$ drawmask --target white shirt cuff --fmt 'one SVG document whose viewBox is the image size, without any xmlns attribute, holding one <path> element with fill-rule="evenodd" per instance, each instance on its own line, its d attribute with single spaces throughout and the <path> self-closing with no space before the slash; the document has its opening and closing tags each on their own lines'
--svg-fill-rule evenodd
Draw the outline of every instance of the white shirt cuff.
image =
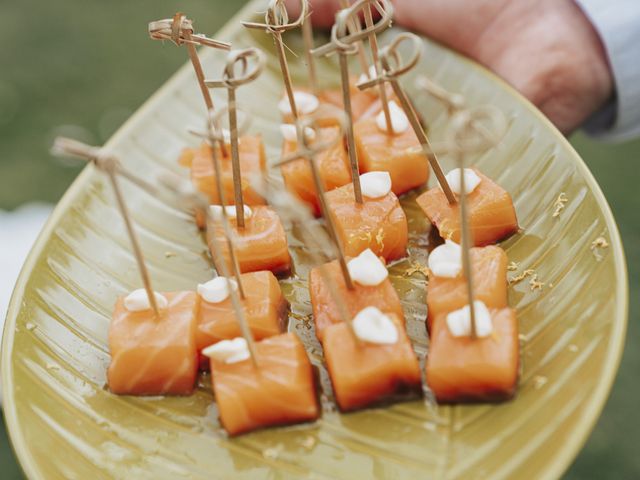
<svg viewBox="0 0 640 480">
<path fill-rule="evenodd" d="M 640 136 L 640 0 L 575 0 L 593 24 L 601 38 L 607 53 L 614 77 L 616 92 L 615 100 L 593 116 L 585 125 L 585 129 L 591 134 L 605 140 L 620 141 Z"/>
</svg>

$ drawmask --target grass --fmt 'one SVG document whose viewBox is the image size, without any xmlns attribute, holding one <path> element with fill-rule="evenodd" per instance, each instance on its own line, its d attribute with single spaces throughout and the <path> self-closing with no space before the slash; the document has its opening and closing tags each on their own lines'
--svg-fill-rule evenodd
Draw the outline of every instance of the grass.
<svg viewBox="0 0 640 480">
<path fill-rule="evenodd" d="M 55 202 L 77 174 L 79 168 L 70 168 L 51 161 L 48 151 L 52 138 L 58 133 L 66 133 L 96 144 L 103 143 L 124 120 L 186 60 L 186 53 L 167 42 L 163 45 L 148 39 L 146 29 L 147 21 L 168 16 L 179 9 L 197 19 L 196 27 L 206 33 L 214 33 L 245 2 L 224 0 L 193 0 L 180 2 L 165 0 L 90 2 L 75 0 L 59 0 L 55 2 L 22 0 L 3 4 L 0 21 L 0 106 L 0 209 L 11 209 L 27 201 L 38 200 Z M 640 439 L 640 416 L 634 414 L 640 395 L 637 373 L 640 369 L 640 324 L 640 196 L 637 183 L 640 160 L 640 141 L 617 145 L 599 144 L 579 135 L 571 140 L 594 173 L 610 203 L 621 230 L 629 267 L 631 304 L 627 345 L 613 393 L 588 443 L 566 475 L 566 479 L 594 478 L 613 479 L 640 477 L 640 457 L 635 446 Z M 3 479 L 21 478 L 21 473 L 13 458 L 5 431 L 0 428 L 0 469 Z"/>
</svg>

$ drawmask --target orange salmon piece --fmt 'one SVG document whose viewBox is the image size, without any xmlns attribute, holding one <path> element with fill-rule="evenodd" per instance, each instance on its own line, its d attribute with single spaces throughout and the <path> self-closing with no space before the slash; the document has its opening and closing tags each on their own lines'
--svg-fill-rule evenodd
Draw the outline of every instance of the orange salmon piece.
<svg viewBox="0 0 640 480">
<path fill-rule="evenodd" d="M 435 317 L 426 366 L 426 374 L 427 382 L 438 402 L 491 401 L 509 399 L 514 395 L 517 385 L 519 362 L 518 326 L 515 311 L 509 307 L 500 309 L 490 309 L 494 330 L 492 335 L 483 338 L 455 337 L 450 333 L 446 323 L 446 315 Z"/>
<path fill-rule="evenodd" d="M 258 340 L 280 334 L 284 331 L 287 318 L 288 303 L 283 295 L 276 277 L 268 270 L 242 274 L 241 279 L 245 294 L 245 298 L 241 300 L 246 318 L 254 338 Z M 200 305 L 196 333 L 196 346 L 199 353 L 203 348 L 223 340 L 228 340 L 242 336 L 233 305 L 230 297 L 219 303 L 210 303 L 199 296 Z"/>
<path fill-rule="evenodd" d="M 354 122 L 358 121 L 364 114 L 371 110 L 372 105 L 376 102 L 377 97 L 374 93 L 374 89 L 370 89 L 363 91 L 359 90 L 356 86 L 357 78 L 352 78 L 350 85 L 352 116 Z M 328 103 L 336 107 L 340 111 L 344 111 L 343 96 L 342 89 L 340 88 L 334 89 L 324 90 L 320 96 Z M 336 119 L 336 125 L 338 122 Z"/>
<path fill-rule="evenodd" d="M 481 246 L 495 243 L 509 236 L 518 231 L 518 224 L 514 207 L 511 197 L 508 192 L 477 170 L 473 169 L 481 179 L 480 183 L 468 197 L 469 223 L 475 246 Z M 417 198 L 417 202 L 431 222 L 438 230 L 441 237 L 450 239 L 457 243 L 461 241 L 459 204 L 450 205 L 440 187 L 436 186 L 424 193 Z"/>
<path fill-rule="evenodd" d="M 281 171 L 286 187 L 298 198 L 310 206 L 315 217 L 322 215 L 318 197 L 313 180 L 312 172 L 307 159 L 300 159 L 281 166 Z M 324 189 L 328 191 L 351 182 L 350 168 L 345 147 L 342 140 L 332 147 L 320 153 L 316 157 Z M 319 129 L 320 138 L 323 142 L 335 139 L 339 132 L 338 126 Z M 282 158 L 297 150 L 297 141 L 284 141 L 282 154 Z"/>
<path fill-rule="evenodd" d="M 247 136 L 239 138 L 239 157 L 242 176 L 242 191 L 245 204 L 250 205 L 263 205 L 267 202 L 251 187 L 251 177 L 255 175 L 262 175 L 266 168 L 266 157 L 264 144 L 261 135 Z M 212 147 L 204 142 L 199 148 L 189 148 L 184 150 L 179 161 L 181 165 L 191 167 L 191 179 L 197 190 L 207 195 L 212 204 L 219 204 L 212 160 Z M 228 157 L 223 157 L 218 145 L 216 146 L 222 172 L 222 180 L 224 200 L 227 205 L 234 205 L 234 189 L 230 148 L 227 144 Z"/>
<path fill-rule="evenodd" d="M 404 316 L 399 297 L 388 277 L 381 284 L 374 286 L 364 286 L 354 282 L 354 290 L 348 290 L 338 261 L 335 260 L 326 264 L 311 269 L 309 276 L 309 286 L 316 336 L 323 343 L 325 331 L 332 325 L 342 323 L 340 311 L 332 296 L 320 269 L 324 268 L 325 274 L 332 282 L 336 292 L 343 301 L 351 318 L 367 306 L 374 306 L 384 313 L 395 316 L 399 320 L 400 324 L 404 329 Z"/>
<path fill-rule="evenodd" d="M 427 157 L 423 152 L 414 153 L 409 150 L 421 147 L 413 130 L 409 128 L 401 133 L 390 136 L 387 132 L 383 132 L 378 128 L 376 118 L 364 118 L 354 125 L 354 133 L 360 169 L 362 173 L 374 171 L 388 171 L 392 180 L 392 190 L 397 196 L 426 183 L 429 177 L 429 169 Z"/>
<path fill-rule="evenodd" d="M 396 323 L 399 335 L 398 342 L 391 345 L 375 344 L 362 341 L 358 345 L 344 322 L 332 325 L 326 329 L 323 347 L 326 364 L 330 375 L 336 400 L 342 411 L 349 411 L 368 406 L 396 393 L 421 390 L 421 373 L 418 360 L 414 352 L 409 338 L 397 319 L 392 317 Z"/>
<path fill-rule="evenodd" d="M 470 248 L 470 255 L 474 284 L 474 293 L 475 299 L 483 302 L 489 308 L 502 308 L 507 307 L 507 265 L 508 261 L 506 253 L 500 247 L 493 246 Z M 469 303 L 468 298 L 466 280 L 462 272 L 456 278 L 438 277 L 430 272 L 427 290 L 428 327 L 430 331 L 434 318 L 462 308 Z"/>
<path fill-rule="evenodd" d="M 157 319 L 151 309 L 139 312 L 129 312 L 124 306 L 124 297 L 118 297 L 109 330 L 109 344 L 111 359 L 107 374 L 109 388 L 112 393 L 120 395 L 189 395 L 193 390 L 196 382 L 197 368 L 197 353 L 195 340 L 197 309 L 197 298 L 195 292 L 184 291 L 173 293 L 162 293 L 168 299 L 168 307 L 160 311 Z"/>
<path fill-rule="evenodd" d="M 348 184 L 326 193 L 327 204 L 329 212 L 333 219 L 346 256 L 354 257 L 369 248 L 377 255 L 384 258 L 386 262 L 406 256 L 408 238 L 408 229 L 406 217 L 395 194 L 390 191 L 386 196 L 379 198 L 372 198 L 364 197 L 363 204 L 356 204 L 352 184 Z"/>
<path fill-rule="evenodd" d="M 284 333 L 255 343 L 259 371 L 254 367 L 251 359 L 229 364 L 211 358 L 211 368 L 213 388 L 222 424 L 229 435 L 236 435 L 269 426 L 313 421 L 319 417 L 319 410 L 316 394 L 313 370 L 305 349 L 296 335 L 292 333 Z"/>
<path fill-rule="evenodd" d="M 269 270 L 276 274 L 288 272 L 291 267 L 291 262 L 285 230 L 280 219 L 274 210 L 265 206 L 253 206 L 251 217 L 245 217 L 245 226 L 242 230 L 237 228 L 235 218 L 229 218 L 230 226 L 236 232 L 235 244 L 239 266 L 242 273 L 264 270 Z M 207 241 L 217 269 L 220 265 L 220 259 L 216 258 L 211 245 L 213 235 L 217 238 L 228 267 L 231 270 L 228 248 L 222 224 L 209 218 L 207 228 Z"/>
</svg>

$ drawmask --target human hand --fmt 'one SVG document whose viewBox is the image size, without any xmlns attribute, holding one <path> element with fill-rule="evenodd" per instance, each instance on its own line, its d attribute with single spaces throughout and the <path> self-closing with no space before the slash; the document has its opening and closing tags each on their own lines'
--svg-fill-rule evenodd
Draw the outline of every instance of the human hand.
<svg viewBox="0 0 640 480">
<path fill-rule="evenodd" d="M 563 133 L 568 134 L 578 127 L 593 113 L 603 106 L 612 95 L 613 79 L 604 49 L 597 33 L 580 8 L 571 0 L 393 0 L 396 24 L 430 37 L 466 55 L 484 65 L 506 80 L 540 109 Z M 312 19 L 315 26 L 328 28 L 333 22 L 340 0 L 311 0 L 313 13 Z M 300 2 L 289 0 L 292 15 Z"/>
</svg>

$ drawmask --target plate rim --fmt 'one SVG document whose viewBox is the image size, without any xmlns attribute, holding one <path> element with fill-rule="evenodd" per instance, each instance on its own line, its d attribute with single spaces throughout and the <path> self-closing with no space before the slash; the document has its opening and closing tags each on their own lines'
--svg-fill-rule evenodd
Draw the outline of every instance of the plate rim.
<svg viewBox="0 0 640 480">
<path fill-rule="evenodd" d="M 614 215 L 598 183 L 582 158 L 568 140 L 543 113 L 507 82 L 480 64 L 446 46 L 442 46 L 468 67 L 477 71 L 499 85 L 518 101 L 546 127 L 550 130 L 567 152 L 570 161 L 579 171 L 602 212 L 610 238 L 610 253 L 613 257 L 616 279 L 616 310 L 607 352 L 605 357 L 606 367 L 594 391 L 574 432 L 558 450 L 554 457 L 541 472 L 546 476 L 558 478 L 569 468 L 586 442 L 599 419 L 610 394 L 618 371 L 624 349 L 628 319 L 629 298 L 627 265 L 621 237 Z M 34 243 L 21 270 L 13 290 L 7 311 L 2 338 L 0 362 L 4 418 L 12 449 L 25 476 L 31 479 L 45 478 L 44 473 L 38 469 L 17 420 L 17 414 L 13 381 L 8 380 L 14 376 L 12 361 L 16 322 L 21 310 L 23 297 L 30 278 L 29 274 L 40 259 L 49 238 L 74 200 L 81 194 L 96 172 L 92 166 L 86 165 L 61 197 Z M 182 76 L 190 74 L 189 65 L 185 63 L 174 73 L 123 123 L 104 145 L 107 149 L 126 134 L 132 125 L 155 104 L 155 98 L 171 87 Z M 236 31 L 238 21 L 255 12 L 263 0 L 251 0 L 227 21 L 223 27 L 216 32 L 215 36 L 224 36 Z"/>
</svg>

